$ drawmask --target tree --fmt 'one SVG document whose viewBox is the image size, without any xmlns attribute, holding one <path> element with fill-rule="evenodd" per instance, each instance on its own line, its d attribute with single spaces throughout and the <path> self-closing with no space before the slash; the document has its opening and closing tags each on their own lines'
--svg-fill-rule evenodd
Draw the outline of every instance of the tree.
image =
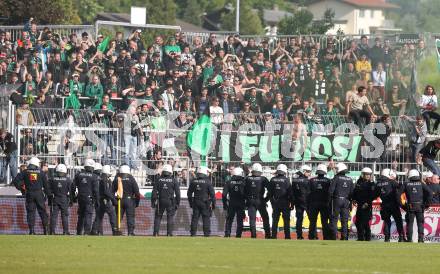
<svg viewBox="0 0 440 274">
<path fill-rule="evenodd" d="M 263 28 L 261 20 L 256 11 L 252 10 L 248 3 L 245 1 L 240 1 L 240 21 L 239 25 L 240 29 L 240 34 L 248 35 L 249 34 L 262 34 L 264 29 Z M 235 30 L 236 20 L 235 8 L 234 11 L 229 13 L 224 14 L 221 19 L 221 28 L 226 31 L 231 31 Z"/>
<path fill-rule="evenodd" d="M 35 18 L 37 23 L 42 24 L 68 24 L 66 23 L 76 24 L 80 24 L 80 19 L 77 14 L 77 12 L 71 0 L 24 0 L 20 1 L 14 0 L 0 0 L 0 9 L 2 12 L 2 16 L 7 17 L 6 24 L 22 24 L 31 17 Z"/>
<path fill-rule="evenodd" d="M 324 34 L 328 31 L 334 27 L 334 21 L 335 13 L 332 9 L 328 9 L 324 12 L 323 19 L 314 21 L 313 19 L 313 15 L 310 11 L 303 9 L 295 11 L 293 15 L 284 18 L 279 22 L 278 27 L 278 33 L 284 35 L 314 34 Z"/>
<path fill-rule="evenodd" d="M 197 25 L 201 25 L 201 17 L 203 13 L 203 10 L 198 0 L 188 0 L 187 3 L 186 8 L 185 8 L 183 13 L 182 18 L 185 22 L 188 22 Z"/>
<path fill-rule="evenodd" d="M 78 14 L 83 24 L 89 24 L 93 23 L 98 13 L 104 11 L 104 7 L 100 5 L 97 1 L 93 0 L 75 0 L 75 6 L 76 6 L 78 10 Z"/>
<path fill-rule="evenodd" d="M 313 15 L 310 11 L 303 9 L 294 12 L 293 16 L 287 16 L 281 20 L 278 24 L 278 33 L 282 35 L 289 35 L 306 34 L 310 34 L 310 26 L 313 19 Z"/>
<path fill-rule="evenodd" d="M 324 34 L 334 27 L 335 10 L 331 9 L 326 9 L 322 20 L 319 20 L 313 21 L 311 28 L 311 33 L 320 34 Z"/>
</svg>

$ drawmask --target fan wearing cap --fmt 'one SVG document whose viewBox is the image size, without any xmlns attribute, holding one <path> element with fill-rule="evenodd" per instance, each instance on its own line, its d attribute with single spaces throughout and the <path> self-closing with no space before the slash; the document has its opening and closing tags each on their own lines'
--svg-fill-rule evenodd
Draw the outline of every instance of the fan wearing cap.
<svg viewBox="0 0 440 274">
<path fill-rule="evenodd" d="M 94 203 L 97 203 L 99 200 L 99 192 L 97 179 L 95 174 L 93 173 L 95 165 L 95 161 L 92 159 L 86 159 L 84 165 L 84 169 L 79 172 L 75 177 L 72 186 L 71 192 L 72 194 L 78 191 L 78 195 L 73 200 L 78 202 L 78 214 L 77 231 L 77 235 L 90 235 L 92 227 L 92 220 Z"/>
<path fill-rule="evenodd" d="M 432 193 L 433 198 L 432 196 L 431 204 L 440 204 L 440 193 L 439 176 L 432 173 L 433 172 L 428 172 L 428 176 L 426 176 L 425 182 L 430 189 Z"/>
<path fill-rule="evenodd" d="M 308 206 L 308 198 L 310 191 L 309 179 L 312 170 L 310 166 L 304 164 L 297 173 L 297 177 L 292 179 L 292 183 L 293 199 L 295 208 L 296 218 L 296 229 L 297 239 L 300 240 L 304 239 L 302 231 L 303 227 L 303 223 L 304 213 Z"/>
<path fill-rule="evenodd" d="M 386 168 L 381 171 L 381 174 L 377 180 L 376 187 L 376 195 L 380 197 L 381 201 L 381 209 L 380 211 L 381 217 L 384 222 L 384 230 L 385 242 L 389 242 L 391 237 L 391 216 L 394 219 L 399 236 L 398 241 L 403 243 L 405 240 L 405 235 L 404 233 L 402 216 L 400 210 L 399 204 L 400 198 L 400 187 L 396 180 L 392 176 L 392 170 Z"/>
<path fill-rule="evenodd" d="M 252 170 L 251 175 L 246 177 L 245 186 L 245 193 L 247 204 L 249 219 L 250 226 L 251 230 L 251 237 L 256 239 L 256 215 L 257 209 L 259 212 L 263 222 L 263 226 L 265 234 L 265 238 L 268 239 L 271 237 L 270 230 L 269 216 L 266 208 L 267 206 L 267 198 L 264 197 L 265 192 L 268 187 L 269 183 L 268 179 L 262 175 L 263 169 L 260 163 L 254 163 L 252 166 Z"/>
<path fill-rule="evenodd" d="M 292 187 L 290 181 L 287 176 L 288 170 L 286 164 L 278 164 L 276 171 L 276 175 L 270 180 L 268 190 L 268 198 L 270 199 L 273 211 L 272 214 L 272 238 L 275 239 L 277 238 L 278 230 L 278 224 L 281 213 L 283 217 L 284 227 L 284 233 L 285 239 L 291 239 L 290 230 L 290 214 L 293 207 L 292 191 Z"/>
<path fill-rule="evenodd" d="M 115 207 L 118 204 L 112 191 L 112 182 L 110 178 L 112 174 L 110 165 L 106 165 L 101 168 L 98 163 L 95 166 L 95 172 L 97 168 L 101 174 L 98 176 L 99 184 L 99 194 L 100 198 L 99 205 L 97 209 L 97 215 L 94 222 L 93 227 L 92 233 L 95 235 L 103 235 L 103 226 L 102 222 L 105 214 L 107 214 L 109 218 L 109 222 L 112 229 L 113 235 L 117 234 L 116 218 Z"/>
<path fill-rule="evenodd" d="M 337 223 L 340 218 L 342 228 L 340 240 L 348 240 L 348 221 L 351 208 L 351 203 L 352 195 L 354 187 L 353 180 L 349 177 L 345 175 L 348 173 L 348 167 L 343 163 L 338 163 L 336 166 L 336 174 L 331 183 L 329 190 L 329 200 L 331 204 L 331 219 L 330 223 L 331 233 L 331 239 L 336 241 L 337 235 Z"/>
<path fill-rule="evenodd" d="M 356 215 L 356 219 L 355 224 L 357 229 L 358 241 L 371 241 L 371 231 L 369 223 L 372 217 L 372 202 L 378 197 L 375 184 L 373 180 L 373 173 L 372 168 L 366 167 L 361 170 L 361 177 L 357 181 L 354 188 L 353 193 L 353 202 L 357 204 Z"/>
<path fill-rule="evenodd" d="M 309 233 L 308 238 L 311 240 L 318 239 L 316 228 L 318 216 L 320 213 L 322 227 L 323 237 L 324 240 L 330 240 L 330 228 L 329 226 L 330 210 L 328 198 L 329 194 L 329 189 L 331 181 L 327 176 L 327 166 L 324 164 L 319 164 L 316 169 L 317 177 L 310 179 L 309 186 L 310 190 L 307 214 L 310 222 L 309 229 Z"/>
<path fill-rule="evenodd" d="M 35 234 L 34 225 L 35 227 L 35 211 L 37 210 L 42 222 L 43 227 L 43 231 L 45 235 L 48 233 L 48 216 L 46 212 L 45 201 L 45 194 L 47 194 L 48 186 L 47 178 L 43 171 L 40 168 L 40 160 L 36 157 L 32 157 L 28 163 L 27 169 L 19 173 L 13 180 L 13 185 L 25 195 L 26 199 L 25 201 L 26 205 L 27 221 L 29 229 L 29 234 L 31 235 Z"/>
<path fill-rule="evenodd" d="M 197 171 L 197 177 L 191 181 L 187 193 L 187 195 L 190 207 L 193 209 L 193 213 L 191 221 L 191 236 L 196 236 L 199 217 L 202 216 L 203 226 L 203 232 L 205 237 L 210 237 L 210 217 L 212 216 L 212 212 L 215 208 L 215 203 L 216 201 L 214 189 L 211 183 L 211 180 L 209 176 L 209 169 L 204 166 L 200 166 Z"/>
<path fill-rule="evenodd" d="M 123 165 L 119 167 L 119 171 L 114 178 L 113 183 L 112 192 L 116 194 L 117 198 L 121 200 L 121 216 L 118 216 L 121 220 L 126 212 L 127 218 L 127 228 L 128 236 L 135 236 L 134 229 L 135 231 L 135 208 L 139 206 L 141 196 L 139 190 L 138 184 L 131 174 L 129 165 Z M 122 232 L 118 231 L 120 233 Z"/>
<path fill-rule="evenodd" d="M 413 169 L 408 172 L 408 181 L 403 183 L 402 191 L 406 196 L 407 201 L 405 205 L 401 206 L 406 210 L 407 232 L 407 241 L 412 243 L 413 239 L 413 229 L 414 219 L 416 218 L 418 230 L 418 242 L 424 242 L 424 210 L 429 207 L 432 199 L 432 194 L 428 186 L 421 181 L 421 176 L 419 170 Z"/>
<path fill-rule="evenodd" d="M 245 202 L 244 185 L 245 187 L 244 172 L 241 167 L 234 167 L 231 173 L 232 178 L 225 183 L 223 190 L 222 196 L 223 208 L 226 212 L 225 237 L 230 237 L 232 226 L 233 221 L 236 215 L 237 219 L 236 237 L 239 238 L 241 237 L 243 228 L 243 220 L 245 216 Z"/>
<path fill-rule="evenodd" d="M 70 235 L 69 228 L 68 218 L 69 214 L 69 205 L 71 204 L 70 193 L 72 183 L 71 179 L 67 177 L 67 167 L 63 164 L 58 164 L 55 169 L 56 173 L 54 177 L 49 180 L 48 185 L 48 189 L 49 205 L 51 206 L 50 219 L 50 235 L 56 234 L 56 228 L 58 217 L 58 213 L 61 212 L 62 225 L 63 229 L 63 235 Z"/>
<path fill-rule="evenodd" d="M 173 176 L 173 167 L 169 164 L 165 164 L 162 169 L 162 173 L 160 177 L 154 182 L 153 187 L 151 199 L 151 205 L 155 210 L 154 227 L 153 236 L 159 236 L 160 222 L 161 224 L 162 217 L 166 210 L 167 220 L 167 236 L 173 236 L 174 217 L 177 210 L 180 204 L 180 198 L 181 198 L 179 185 L 177 181 Z"/>
</svg>

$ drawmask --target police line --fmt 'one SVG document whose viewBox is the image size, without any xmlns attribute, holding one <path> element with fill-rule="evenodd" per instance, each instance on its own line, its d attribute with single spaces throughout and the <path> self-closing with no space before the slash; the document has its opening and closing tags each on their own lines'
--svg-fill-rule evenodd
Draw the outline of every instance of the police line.
<svg viewBox="0 0 440 274">
<path fill-rule="evenodd" d="M 0 197 L 0 234 L 28 234 L 28 228 L 26 218 L 25 199 L 16 197 Z M 149 236 L 153 234 L 154 209 L 151 208 L 149 200 L 142 199 L 140 205 L 136 210 L 136 226 L 135 231 L 136 235 L 145 235 Z M 440 242 L 440 206 L 433 206 L 425 211 L 425 242 Z M 187 199 L 182 199 L 181 204 L 175 216 L 175 235 L 186 236 L 190 236 L 190 226 L 192 210 L 189 206 Z M 384 237 L 383 231 L 384 223 L 380 215 L 380 204 L 373 204 L 373 215 L 371 223 L 372 240 L 383 241 Z M 211 218 L 211 235 L 216 236 L 223 236 L 225 225 L 225 213 L 220 205 L 213 212 L 213 218 Z M 69 229 L 71 233 L 76 232 L 77 212 L 77 203 L 70 208 L 69 225 Z M 357 239 L 356 230 L 354 225 L 355 207 L 351 213 L 351 221 L 349 239 Z M 111 235 L 112 231 L 106 215 L 104 222 L 104 234 Z M 391 230 L 391 241 L 397 241 L 398 235 L 393 222 Z M 295 222 L 295 211 L 291 211 L 291 227 L 294 228 Z M 41 234 L 43 230 L 41 224 L 37 221 L 36 233 Z M 257 228 L 262 229 L 263 225 L 261 219 L 257 215 Z M 57 233 L 62 233 L 61 219 L 57 226 Z M 303 225 L 307 228 L 309 223 L 306 215 Z M 166 231 L 166 225 L 164 221 L 160 231 Z M 271 217 L 271 207 L 269 202 L 268 207 L 269 216 Z M 202 235 L 201 221 L 198 230 L 200 235 Z M 125 218 L 122 223 L 122 230 L 125 231 Z M 246 214 L 245 221 L 245 226 L 248 226 L 248 217 Z M 417 229 L 415 227 L 413 238 L 416 238 Z M 282 227 L 282 220 L 280 220 L 279 227 Z M 402 211 L 403 218 L 406 213 Z"/>
</svg>

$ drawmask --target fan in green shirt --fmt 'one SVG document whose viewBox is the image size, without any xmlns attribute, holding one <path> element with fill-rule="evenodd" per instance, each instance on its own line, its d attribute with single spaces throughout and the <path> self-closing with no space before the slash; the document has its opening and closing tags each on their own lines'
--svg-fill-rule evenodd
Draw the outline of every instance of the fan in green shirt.
<svg viewBox="0 0 440 274">
<path fill-rule="evenodd" d="M 90 98 L 95 98 L 97 103 L 100 104 L 101 104 L 103 95 L 104 94 L 103 89 L 103 87 L 99 81 L 99 80 L 98 76 L 93 76 L 92 81 L 91 83 L 87 85 L 85 92 L 85 96 L 89 97 Z"/>
<path fill-rule="evenodd" d="M 72 109 L 76 110 L 80 108 L 81 107 L 81 103 L 79 101 L 78 97 L 83 93 L 84 89 L 84 84 L 80 82 L 79 81 L 79 75 L 80 74 L 77 73 L 73 74 L 73 80 L 70 80 L 69 85 L 69 90 L 70 92 L 68 97 L 66 98 L 65 103 L 65 108 L 68 109 Z"/>
<path fill-rule="evenodd" d="M 107 94 L 102 97 L 102 102 L 95 105 L 94 108 L 95 110 L 99 110 L 102 109 L 102 106 L 105 105 L 107 106 L 107 110 L 113 111 L 114 112 L 115 110 L 110 100 L 109 94 L 108 96 Z"/>
</svg>

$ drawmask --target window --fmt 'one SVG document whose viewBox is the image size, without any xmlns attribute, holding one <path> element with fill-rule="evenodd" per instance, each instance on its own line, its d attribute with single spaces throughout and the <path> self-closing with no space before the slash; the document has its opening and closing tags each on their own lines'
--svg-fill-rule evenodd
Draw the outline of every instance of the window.
<svg viewBox="0 0 440 274">
<path fill-rule="evenodd" d="M 360 35 L 361 35 L 365 33 L 363 28 L 360 28 L 362 29 L 358 29 L 360 30 L 358 31 Z"/>
<path fill-rule="evenodd" d="M 374 18 L 374 14 L 375 12 L 376 11 L 372 10 L 370 12 L 370 17 L 373 18 Z"/>
<path fill-rule="evenodd" d="M 359 17 L 365 17 L 365 10 L 364 9 L 360 9 L 359 12 Z"/>
</svg>

